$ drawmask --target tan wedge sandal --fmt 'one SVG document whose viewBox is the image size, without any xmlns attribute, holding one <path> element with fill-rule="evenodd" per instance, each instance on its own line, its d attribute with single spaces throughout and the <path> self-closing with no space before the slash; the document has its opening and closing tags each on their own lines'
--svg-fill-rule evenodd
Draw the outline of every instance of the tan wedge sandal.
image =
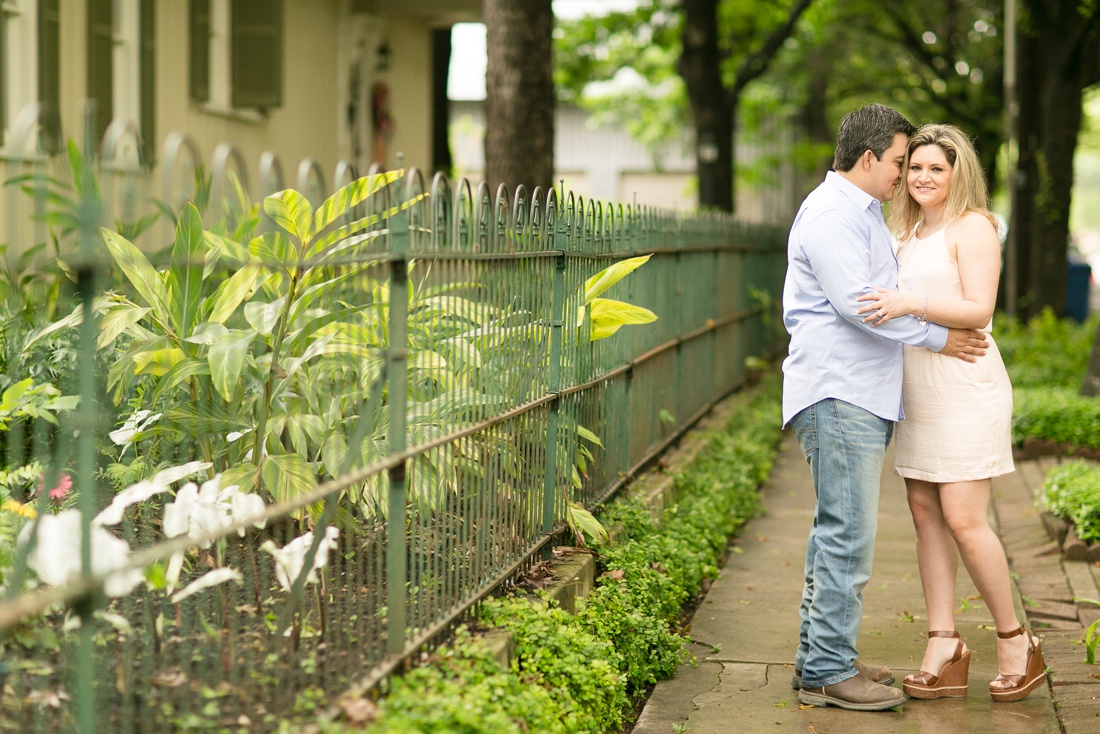
<svg viewBox="0 0 1100 734">
<path fill-rule="evenodd" d="M 1028 633 L 1025 626 L 1021 625 L 1018 629 L 1007 633 L 997 632 L 998 639 L 1009 639 L 1027 633 L 1029 643 L 1024 675 L 1009 675 L 999 674 L 989 686 L 990 694 L 994 702 L 1012 702 L 1021 700 L 1029 695 L 1046 677 L 1043 659 L 1038 639 Z M 998 687 L 992 685 L 997 682 L 1003 682 L 1009 685 Z"/>
<path fill-rule="evenodd" d="M 937 675 L 923 671 L 905 677 L 903 681 L 903 691 L 912 698 L 923 699 L 933 699 L 947 697 L 966 697 L 968 682 L 968 675 L 971 653 L 965 646 L 956 630 L 949 631 L 928 631 L 928 638 L 938 637 L 958 639 L 957 647 L 953 655 L 941 668 Z"/>
</svg>

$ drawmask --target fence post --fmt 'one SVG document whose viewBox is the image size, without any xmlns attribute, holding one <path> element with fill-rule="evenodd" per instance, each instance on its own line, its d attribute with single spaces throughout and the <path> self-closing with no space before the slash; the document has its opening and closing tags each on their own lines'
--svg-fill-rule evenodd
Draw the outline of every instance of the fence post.
<svg viewBox="0 0 1100 734">
<path fill-rule="evenodd" d="M 407 255 L 410 245 L 409 212 L 398 198 L 398 212 L 390 218 L 389 235 L 390 263 L 389 346 L 387 353 L 387 377 L 389 384 L 389 452 L 400 455 L 406 448 L 407 372 L 408 266 Z M 389 481 L 386 552 L 388 625 L 387 650 L 391 653 L 400 653 L 404 649 L 407 617 L 406 602 L 407 566 L 407 460 L 389 470 Z"/>
<path fill-rule="evenodd" d="M 558 431 L 560 399 L 562 360 L 562 340 L 565 321 L 565 286 L 566 256 L 565 247 L 566 239 L 562 228 L 561 211 L 560 206 L 554 209 L 552 225 L 552 248 L 560 250 L 554 262 L 551 309 L 551 326 L 549 356 L 548 392 L 557 396 L 551 403 L 548 420 L 546 460 L 544 480 L 544 493 L 542 533 L 548 536 L 553 529 L 556 494 Z M 548 558 L 552 548 L 548 545 L 544 550 L 544 555 Z"/>
<path fill-rule="evenodd" d="M 88 100 L 85 109 L 85 160 L 83 188 L 79 211 L 80 233 L 80 248 L 77 261 L 78 287 L 81 294 L 83 317 L 79 343 L 80 361 L 79 392 L 81 399 L 76 420 L 79 431 L 76 456 L 77 470 L 78 504 L 81 514 L 81 572 L 84 579 L 93 576 L 91 532 L 91 520 L 96 510 L 96 463 L 97 393 L 96 356 L 97 324 L 93 307 L 96 291 L 97 269 L 100 265 L 95 255 L 100 215 L 99 202 L 94 194 L 93 173 L 96 152 L 94 130 L 95 100 Z M 98 603 L 99 589 L 79 601 L 76 610 L 81 620 L 77 661 L 75 668 L 76 716 L 78 730 L 90 734 L 95 731 L 95 682 L 97 678 L 94 663 L 95 652 L 93 614 Z"/>
</svg>

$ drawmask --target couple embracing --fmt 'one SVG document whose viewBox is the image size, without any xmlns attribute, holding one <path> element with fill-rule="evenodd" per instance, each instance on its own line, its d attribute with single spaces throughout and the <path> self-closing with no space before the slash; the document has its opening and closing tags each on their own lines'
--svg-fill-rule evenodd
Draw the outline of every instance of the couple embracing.
<svg viewBox="0 0 1100 734">
<path fill-rule="evenodd" d="M 962 697 L 967 693 L 970 652 L 954 626 L 954 585 L 960 557 L 991 613 L 997 630 L 999 675 L 987 685 L 993 701 L 1020 701 L 1046 678 L 1038 639 L 1016 618 L 1006 554 L 986 518 L 992 478 L 1013 471 L 1010 440 L 1011 384 L 990 332 L 1000 269 L 1000 243 L 978 159 L 968 137 L 952 125 L 926 125 L 917 129 L 897 111 L 876 103 L 851 112 L 841 120 L 833 169 L 803 203 L 791 228 L 783 303 L 785 325 L 791 336 L 789 356 L 784 363 L 783 414 L 809 464 L 818 501 L 808 541 L 794 685 L 803 704 L 879 711 L 901 705 L 905 699 L 889 669 L 859 661 L 856 646 L 862 615 L 862 590 L 870 578 L 877 521 L 880 476 L 887 447 L 894 436 L 897 472 L 904 478 L 917 538 L 917 559 L 930 627 L 920 672 L 902 680 L 904 693 L 916 698 Z M 885 201 L 893 201 L 888 224 L 882 215 Z"/>
</svg>

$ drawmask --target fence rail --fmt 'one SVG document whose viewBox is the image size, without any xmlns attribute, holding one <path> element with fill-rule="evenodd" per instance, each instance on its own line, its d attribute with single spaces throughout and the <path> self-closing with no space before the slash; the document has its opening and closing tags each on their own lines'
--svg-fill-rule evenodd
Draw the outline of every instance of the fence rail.
<svg viewBox="0 0 1100 734">
<path fill-rule="evenodd" d="M 716 402 L 745 382 L 747 358 L 765 356 L 777 346 L 771 307 L 785 268 L 781 233 L 712 214 L 691 215 L 593 202 L 560 190 L 509 193 L 418 174 L 338 167 L 331 196 L 315 162 L 298 166 L 299 191 L 285 189 L 278 158 L 267 153 L 259 164 L 259 203 L 250 199 L 244 158 L 229 144 L 216 147 L 207 176 L 196 145 L 182 133 L 169 136 L 162 151 L 159 196 L 151 196 L 155 177 L 135 160 L 122 162 L 129 126 L 111 126 L 96 158 L 94 140 L 57 157 L 34 153 L 29 124 L 0 159 L 9 184 L 2 199 L 5 249 L 0 498 L 0 731 L 155 731 L 208 727 L 269 731 L 282 719 L 314 716 L 342 691 L 362 691 L 445 632 L 480 600 L 542 557 L 561 536 L 573 502 L 590 508 L 612 496 Z"/>
</svg>

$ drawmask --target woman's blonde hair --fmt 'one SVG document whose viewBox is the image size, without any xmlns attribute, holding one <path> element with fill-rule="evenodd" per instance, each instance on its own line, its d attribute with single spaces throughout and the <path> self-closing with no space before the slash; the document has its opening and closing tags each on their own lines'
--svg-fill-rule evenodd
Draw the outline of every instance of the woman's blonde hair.
<svg viewBox="0 0 1100 734">
<path fill-rule="evenodd" d="M 952 169 L 945 209 L 945 222 L 971 211 L 976 212 L 986 217 L 996 229 L 998 224 L 988 209 L 988 190 L 977 155 L 968 136 L 956 127 L 945 124 L 928 124 L 919 128 L 913 135 L 908 143 L 904 174 L 891 204 L 889 228 L 900 239 L 907 237 L 923 216 L 920 206 L 909 195 L 907 181 L 909 163 L 912 155 L 918 148 L 933 144 L 940 147 Z"/>
</svg>

